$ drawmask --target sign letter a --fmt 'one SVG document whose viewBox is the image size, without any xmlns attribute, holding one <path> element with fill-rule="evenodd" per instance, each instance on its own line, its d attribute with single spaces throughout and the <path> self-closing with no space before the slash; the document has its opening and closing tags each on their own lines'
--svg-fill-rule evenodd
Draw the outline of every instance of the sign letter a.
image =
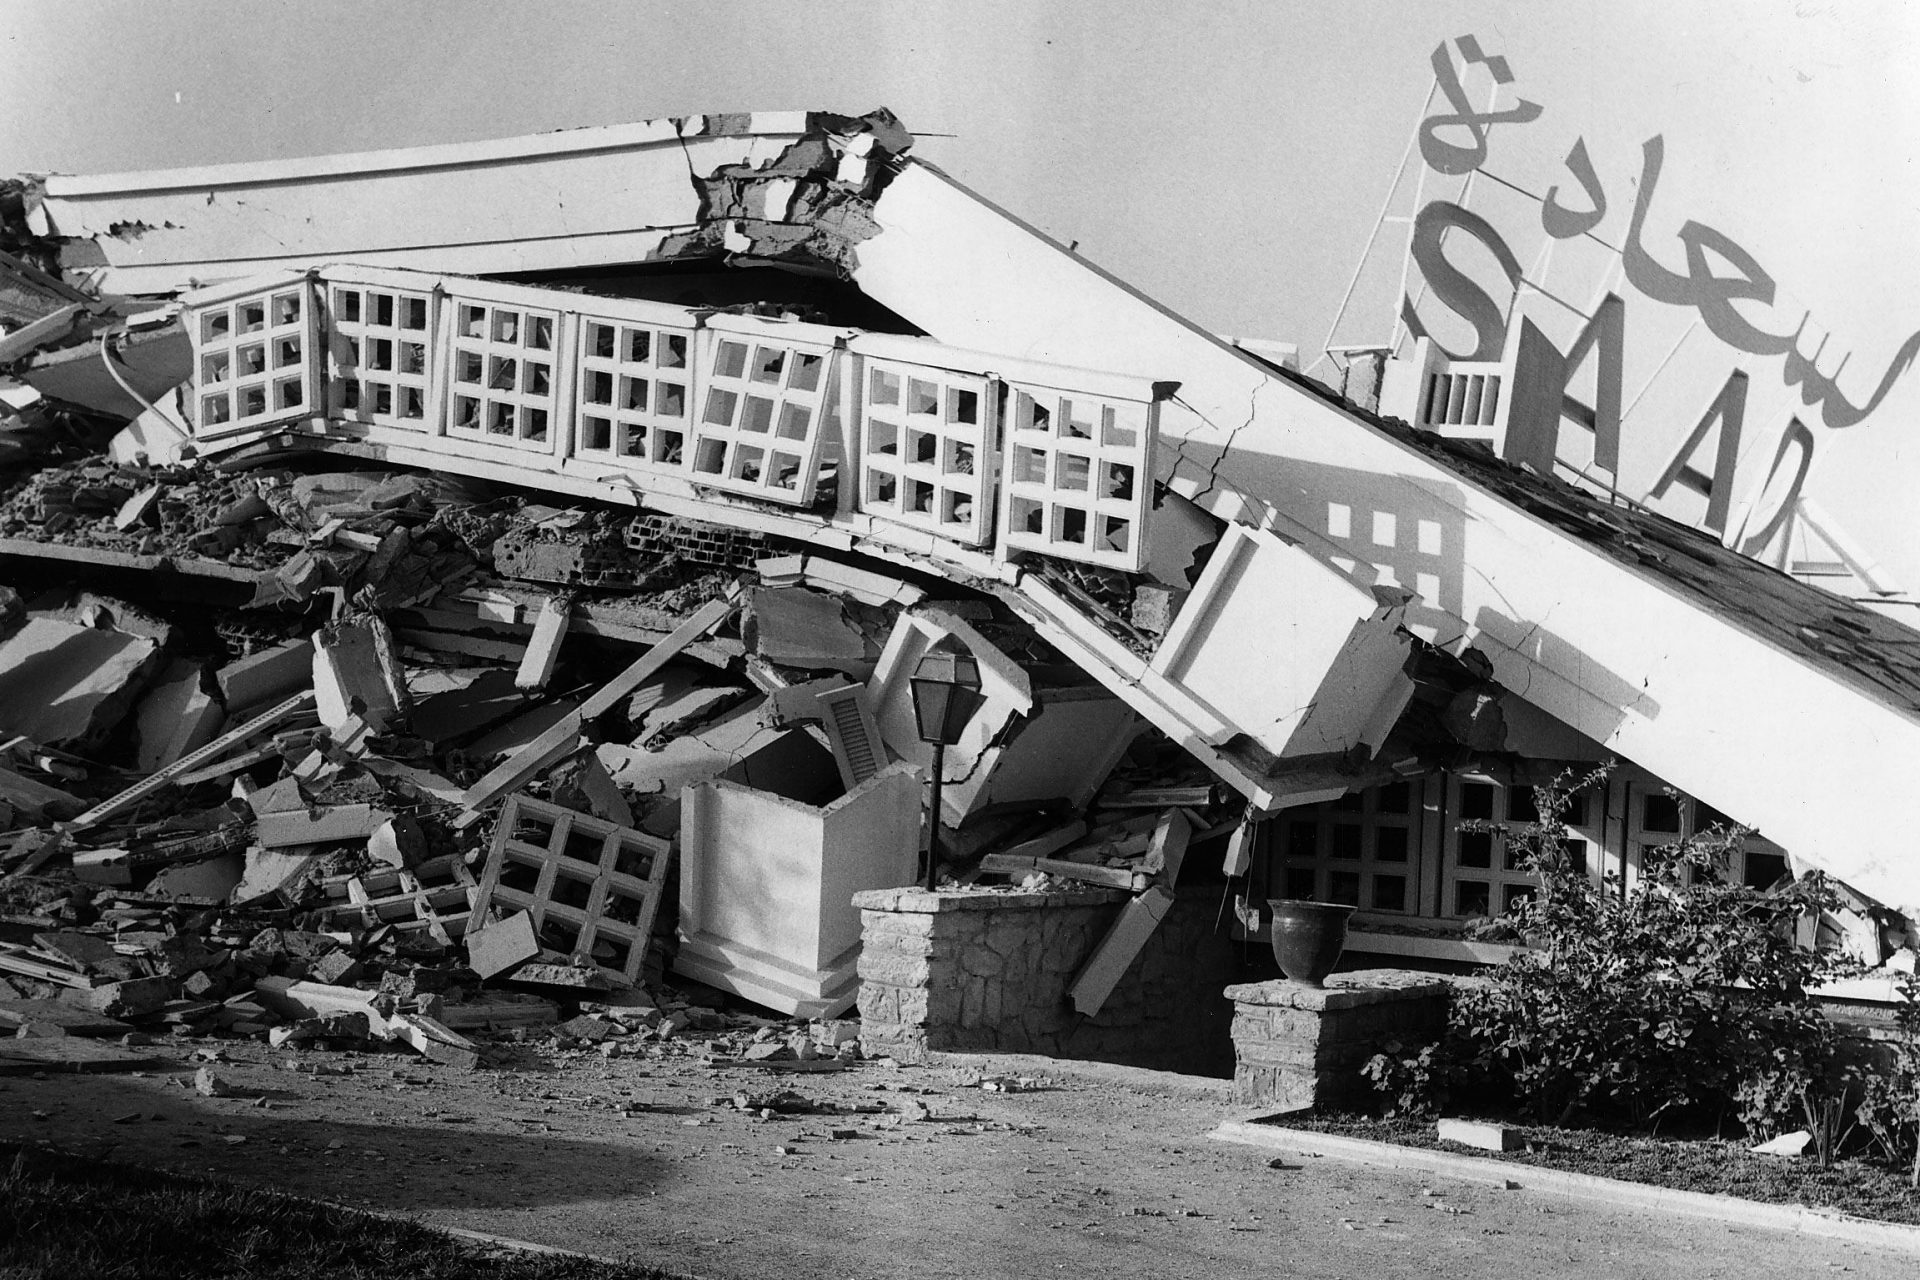
<svg viewBox="0 0 1920 1280">
<path fill-rule="evenodd" d="M 1704 524 L 1716 534 L 1724 534 L 1728 525 L 1749 380 L 1744 372 L 1735 369 L 1648 495 L 1650 500 L 1660 499 L 1677 479 L 1687 487 L 1707 497 L 1709 506 Z M 1687 464 L 1717 421 L 1721 425 L 1713 474 L 1707 476 Z"/>
</svg>

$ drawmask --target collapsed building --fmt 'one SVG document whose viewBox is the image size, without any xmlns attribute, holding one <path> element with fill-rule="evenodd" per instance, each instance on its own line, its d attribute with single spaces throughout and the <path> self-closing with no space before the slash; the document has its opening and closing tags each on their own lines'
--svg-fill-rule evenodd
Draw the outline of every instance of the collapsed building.
<svg viewBox="0 0 1920 1280">
<path fill-rule="evenodd" d="M 13 184 L 4 213 L 12 489 L 0 514 L 0 581 L 15 580 L 0 641 L 0 788 L 16 876 L 67 863 L 133 913 L 247 905 L 396 958 L 425 936 L 479 976 L 611 996 L 677 974 L 795 1017 L 859 1014 L 869 1048 L 1011 1048 L 1211 1069 L 1227 1051 L 1222 986 L 1253 963 L 1268 897 L 1313 898 L 1357 907 L 1349 952 L 1411 965 L 1490 962 L 1506 952 L 1470 929 L 1530 887 L 1486 822 L 1530 821 L 1531 786 L 1619 762 L 1567 815 L 1589 875 L 1632 878 L 1644 848 L 1726 820 L 1752 830 L 1730 871 L 1759 886 L 1810 867 L 1841 881 L 1853 909 L 1823 923 L 1881 975 L 1834 994 L 1871 1000 L 1912 957 L 1920 888 L 1897 809 L 1920 750 L 1920 636 L 1872 611 L 1752 562 L 1696 530 L 1504 460 L 1473 434 L 1391 416 L 1187 322 L 913 156 L 900 123 L 879 113 L 710 115 L 461 146 Z M 918 732 L 911 682 L 926 654 L 958 649 L 978 666 L 978 711 L 944 752 Z M 1547 412 L 1510 368 L 1473 371 L 1507 422 Z M 0 972 L 46 981 L 47 953 L 12 944 Z M 398 1035 L 445 1049 L 458 1035 L 426 1012 Z M 921 819 L 934 763 L 942 770 L 932 837 Z"/>
</svg>

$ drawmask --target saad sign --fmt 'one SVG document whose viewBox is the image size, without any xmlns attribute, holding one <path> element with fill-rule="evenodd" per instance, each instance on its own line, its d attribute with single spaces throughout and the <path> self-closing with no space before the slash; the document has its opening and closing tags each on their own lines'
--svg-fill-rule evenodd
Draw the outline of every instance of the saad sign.
<svg viewBox="0 0 1920 1280">
<path fill-rule="evenodd" d="M 1556 462 L 1633 500 L 1659 506 L 1676 484 L 1705 500 L 1699 523 L 1744 554 L 1765 558 L 1790 528 L 1821 441 L 1829 433 L 1858 427 L 1880 408 L 1920 355 L 1920 331 L 1906 338 L 1884 368 L 1851 369 L 1849 354 L 1828 351 L 1831 337 L 1810 313 L 1782 305 L 1774 273 L 1733 236 L 1689 216 L 1669 235 L 1649 232 L 1666 162 L 1665 140 L 1657 133 L 1640 143 L 1638 174 L 1600 172 L 1583 137 L 1575 140 L 1545 195 L 1534 195 L 1488 169 L 1492 146 L 1543 117 L 1544 106 L 1517 96 L 1513 68 L 1469 34 L 1433 49 L 1435 92 L 1414 139 L 1426 174 L 1463 180 L 1457 198 L 1427 200 L 1413 216 L 1407 257 L 1420 288 L 1402 290 L 1397 309 L 1402 333 L 1426 339 L 1440 320 L 1471 340 L 1432 343 L 1449 362 L 1496 362 L 1513 352 L 1515 380 L 1555 379 L 1561 412 L 1509 424 L 1502 455 L 1550 472 Z M 1685 336 L 1701 328 L 1720 345 L 1708 383 L 1693 382 L 1692 402 L 1660 426 L 1634 427 L 1660 437 L 1653 465 L 1631 480 L 1622 468 L 1624 430 L 1629 313 L 1637 325 L 1686 323 Z M 1540 283 L 1536 273 L 1561 243 L 1600 246 L 1607 261 L 1597 302 L 1586 308 L 1564 302 Z M 1537 205 L 1537 230 L 1508 220 L 1504 227 L 1467 205 L 1476 175 L 1525 198 L 1523 210 Z M 1572 312 L 1578 325 L 1568 346 L 1557 345 L 1520 299 L 1530 288 Z M 1764 422 L 1748 412 L 1755 379 L 1779 379 L 1769 398 L 1788 407 Z M 1504 232 L 1545 239 L 1534 271 L 1525 270 Z M 1595 233 L 1611 212 L 1627 211 L 1624 233 L 1611 242 Z M 1582 373 L 1591 403 L 1567 393 L 1570 380 Z M 1692 424 L 1674 448 L 1671 422 L 1676 415 Z M 1681 344 L 1676 344 L 1647 380 L 1659 379 Z M 1534 403 L 1556 402 L 1550 385 Z"/>
</svg>

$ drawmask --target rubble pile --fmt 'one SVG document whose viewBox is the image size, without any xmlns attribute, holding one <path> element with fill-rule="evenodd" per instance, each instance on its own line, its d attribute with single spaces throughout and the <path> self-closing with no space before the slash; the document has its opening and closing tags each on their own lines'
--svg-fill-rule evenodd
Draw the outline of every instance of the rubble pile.
<svg viewBox="0 0 1920 1280">
<path fill-rule="evenodd" d="M 773 858 L 748 830 L 720 843 L 686 808 L 767 800 L 816 806 L 824 866 L 847 839 L 879 843 L 854 872 L 875 888 L 919 880 L 925 744 L 913 733 L 908 676 L 931 640 L 958 634 L 991 665 L 976 733 L 948 756 L 939 853 L 953 891 L 1068 881 L 1168 893 L 1190 841 L 1233 831 L 1242 805 L 1001 606 L 985 597 L 929 587 L 760 535 L 659 514 L 566 506 L 436 474 L 127 462 L 96 455 L 20 475 L 0 500 L 1 569 L 20 584 L 0 588 L 0 1015 L 24 1037 L 253 1037 L 278 1046 L 382 1044 L 466 1068 L 485 1062 L 491 1037 L 541 1037 L 606 1056 L 693 1050 L 712 1060 L 811 1069 L 858 1054 L 846 963 L 793 993 L 713 960 L 743 929 L 811 936 L 858 925 L 841 888 L 771 885 L 768 904 L 704 900 L 683 878 L 710 886 Z M 720 989 L 791 1020 L 714 1013 L 674 992 Z M 166 575 L 112 580 L 118 595 L 89 589 L 90 573 L 132 567 Z M 1091 726 L 1104 738 L 1096 752 L 1058 758 Z M 766 909 L 772 920 L 714 925 L 715 916 Z"/>
</svg>

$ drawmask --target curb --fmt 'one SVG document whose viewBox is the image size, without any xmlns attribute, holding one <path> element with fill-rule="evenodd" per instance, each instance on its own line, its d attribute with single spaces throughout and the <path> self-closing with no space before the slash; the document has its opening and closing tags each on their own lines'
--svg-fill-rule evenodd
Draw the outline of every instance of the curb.
<svg viewBox="0 0 1920 1280">
<path fill-rule="evenodd" d="M 1882 1222 L 1796 1204 L 1768 1204 L 1733 1197 L 1667 1188 L 1539 1167 L 1245 1121 L 1228 1120 L 1206 1135 L 1211 1139 L 1276 1150 L 1335 1157 L 1377 1167 L 1432 1173 L 1568 1198 L 1773 1230 L 1794 1232 L 1920 1253 L 1920 1226 Z"/>
</svg>

